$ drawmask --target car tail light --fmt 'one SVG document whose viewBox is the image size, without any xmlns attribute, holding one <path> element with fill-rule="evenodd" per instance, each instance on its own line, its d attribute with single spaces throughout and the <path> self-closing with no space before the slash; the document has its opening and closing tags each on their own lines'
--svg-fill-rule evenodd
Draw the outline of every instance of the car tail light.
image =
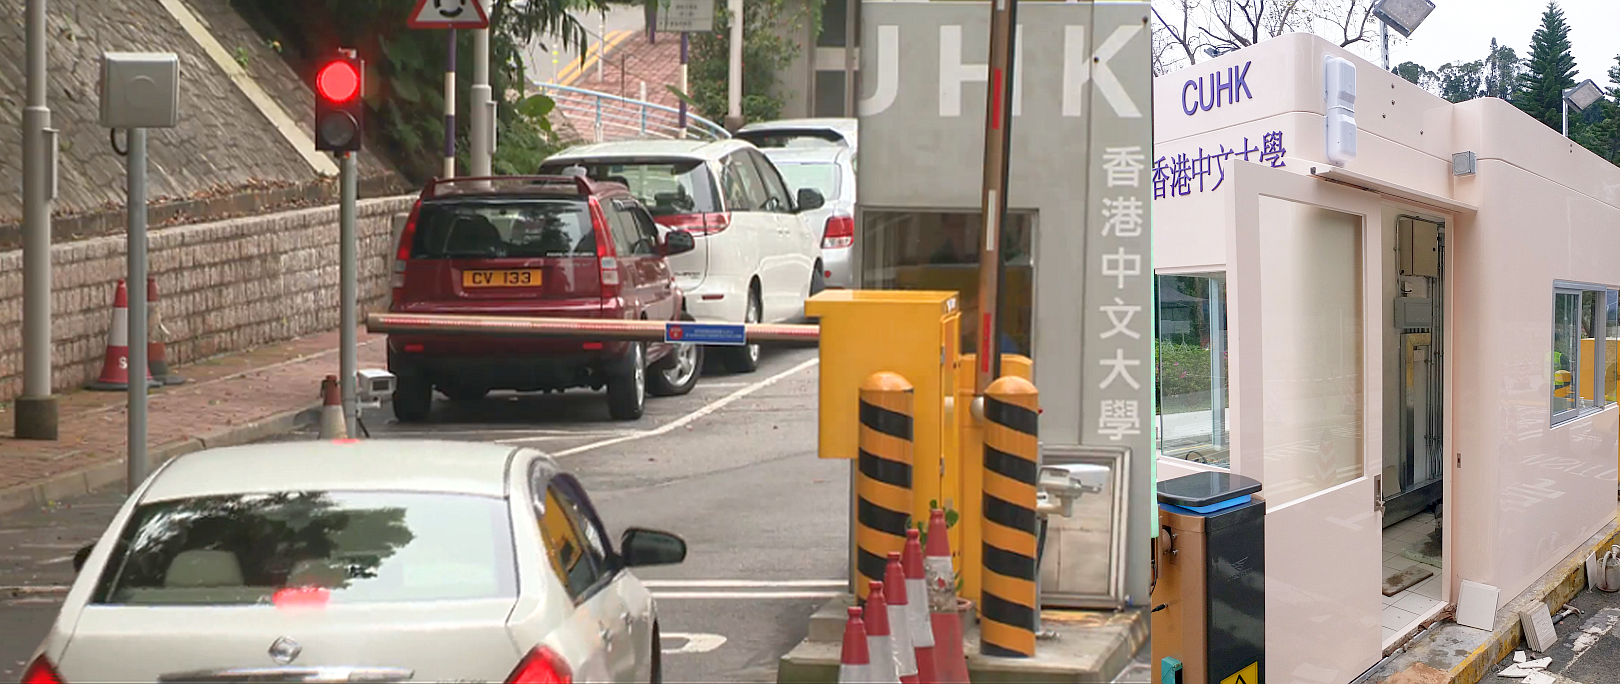
<svg viewBox="0 0 1620 684">
<path fill-rule="evenodd" d="M 317 608 L 325 606 L 330 598 L 330 591 L 320 587 L 288 587 L 277 590 L 272 596 L 272 604 L 278 608 Z M 351 443 L 350 440 L 335 440 L 336 444 Z"/>
<path fill-rule="evenodd" d="M 595 197 L 590 197 L 589 204 L 599 263 L 601 299 L 605 303 L 618 297 L 620 283 L 617 260 L 614 254 L 613 240 L 605 219 L 604 211 Z"/>
<path fill-rule="evenodd" d="M 397 303 L 403 301 L 405 282 L 405 275 L 421 207 L 420 198 L 413 207 L 400 236 L 390 284 L 393 291 L 393 301 Z"/>
<path fill-rule="evenodd" d="M 20 681 L 24 684 L 65 684 L 55 669 L 45 656 L 41 655 L 33 661 L 25 671 Z"/>
<path fill-rule="evenodd" d="M 730 213 L 702 213 L 696 214 L 661 216 L 654 218 L 659 223 L 667 227 L 685 230 L 696 237 L 716 234 L 723 231 L 730 226 Z"/>
<path fill-rule="evenodd" d="M 537 646 L 519 663 L 517 667 L 506 680 L 507 684 L 569 684 L 573 681 L 571 669 L 565 660 L 546 646 Z"/>
<path fill-rule="evenodd" d="M 828 249 L 848 248 L 853 245 L 854 237 L 854 222 L 852 217 L 843 215 L 835 215 L 828 218 L 825 226 L 822 247 Z"/>
</svg>

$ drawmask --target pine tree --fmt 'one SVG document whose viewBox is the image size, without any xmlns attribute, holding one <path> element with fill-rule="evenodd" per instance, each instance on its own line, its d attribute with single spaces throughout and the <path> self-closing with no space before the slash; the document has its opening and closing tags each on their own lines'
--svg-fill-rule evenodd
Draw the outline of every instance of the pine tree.
<svg viewBox="0 0 1620 684">
<path fill-rule="evenodd" d="M 1525 112 L 1556 130 L 1561 130 L 1563 91 L 1575 85 L 1575 63 L 1571 50 L 1569 35 L 1570 30 L 1560 6 L 1554 1 L 1549 3 L 1542 17 L 1542 24 L 1533 35 L 1526 72 L 1520 76 L 1522 89 L 1514 103 Z"/>
</svg>

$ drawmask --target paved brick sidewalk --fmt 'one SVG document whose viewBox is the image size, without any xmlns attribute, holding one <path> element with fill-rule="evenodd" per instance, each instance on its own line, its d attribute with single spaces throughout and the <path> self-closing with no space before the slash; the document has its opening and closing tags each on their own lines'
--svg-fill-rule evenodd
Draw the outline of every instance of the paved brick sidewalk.
<svg viewBox="0 0 1620 684">
<path fill-rule="evenodd" d="M 319 404 L 319 385 L 325 375 L 338 373 L 338 333 L 331 332 L 207 360 L 175 370 L 189 382 L 153 391 L 149 405 L 149 450 L 154 466 L 162 459 L 205 447 L 243 443 L 291 428 L 297 415 Z M 52 442 L 13 439 L 13 413 L 9 405 L 0 405 L 0 514 L 123 483 L 127 433 L 125 393 L 78 391 L 60 397 L 59 440 Z M 385 366 L 384 336 L 361 334 L 358 359 L 361 368 Z"/>
</svg>

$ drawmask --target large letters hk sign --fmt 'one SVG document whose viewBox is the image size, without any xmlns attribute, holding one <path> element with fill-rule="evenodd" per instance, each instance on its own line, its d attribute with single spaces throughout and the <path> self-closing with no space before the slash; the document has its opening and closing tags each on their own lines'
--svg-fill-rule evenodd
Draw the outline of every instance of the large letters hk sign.
<svg viewBox="0 0 1620 684">
<path fill-rule="evenodd" d="M 1252 61 L 1239 66 L 1229 67 L 1223 71 L 1219 69 L 1207 76 L 1187 80 L 1182 87 L 1181 104 L 1183 112 L 1189 116 L 1218 107 L 1224 104 L 1236 104 L 1245 98 L 1254 99 L 1246 80 Z"/>
<path fill-rule="evenodd" d="M 1129 95 L 1110 66 L 1110 60 L 1144 28 L 1133 24 L 1119 27 L 1091 53 L 1087 52 L 1088 27 L 1080 25 L 1065 25 L 1062 51 L 1061 114 L 1065 117 L 1082 117 L 1086 85 L 1094 78 L 1099 92 L 1120 118 L 1141 118 L 1144 111 Z M 985 83 L 988 78 L 988 65 L 984 63 L 965 63 L 963 53 L 963 26 L 939 25 L 939 117 L 961 117 L 964 85 Z M 882 113 L 895 103 L 900 87 L 900 27 L 896 25 L 878 25 L 878 60 L 875 92 L 861 101 L 859 112 L 863 117 Z M 1013 70 L 1013 116 L 1020 116 L 1022 109 L 1022 85 L 1024 72 L 1023 25 L 1017 28 Z"/>
</svg>

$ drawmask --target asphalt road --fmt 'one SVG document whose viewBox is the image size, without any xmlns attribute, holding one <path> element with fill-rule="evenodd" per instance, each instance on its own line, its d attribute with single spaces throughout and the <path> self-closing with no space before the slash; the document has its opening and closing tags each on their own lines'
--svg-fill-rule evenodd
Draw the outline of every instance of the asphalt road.
<svg viewBox="0 0 1620 684">
<path fill-rule="evenodd" d="M 1559 640 L 1548 652 L 1539 654 L 1525 651 L 1526 661 L 1549 656 L 1551 661 L 1544 671 L 1553 675 L 1559 684 L 1605 684 L 1620 681 L 1620 595 L 1584 589 L 1569 603 L 1582 612 L 1567 617 L 1555 625 Z M 1494 675 L 1486 678 L 1487 684 L 1523 682 L 1524 678 L 1513 678 Z M 1515 662 L 1511 652 L 1494 669 L 1498 672 Z"/>
<path fill-rule="evenodd" d="M 842 589 L 847 538 L 848 465 L 816 459 L 815 349 L 768 350 L 759 371 L 748 375 L 708 374 L 688 397 L 650 398 L 646 416 L 637 422 L 611 421 L 601 393 L 580 392 L 542 396 L 493 395 L 481 401 L 455 405 L 440 399 L 427 425 L 391 425 L 386 411 L 369 411 L 366 424 L 375 439 L 424 437 L 523 444 L 552 453 L 584 483 L 615 536 L 627 526 L 659 527 L 685 536 L 690 552 L 685 565 L 641 571 L 659 601 L 667 681 L 774 681 L 777 658 L 803 639 L 811 612 Z M 122 498 L 121 492 L 106 492 L 0 518 L 0 680 L 15 680 L 54 617 L 62 586 L 72 583 L 71 553 L 100 534 Z M 305 431 L 275 441 L 313 438 Z"/>
</svg>

